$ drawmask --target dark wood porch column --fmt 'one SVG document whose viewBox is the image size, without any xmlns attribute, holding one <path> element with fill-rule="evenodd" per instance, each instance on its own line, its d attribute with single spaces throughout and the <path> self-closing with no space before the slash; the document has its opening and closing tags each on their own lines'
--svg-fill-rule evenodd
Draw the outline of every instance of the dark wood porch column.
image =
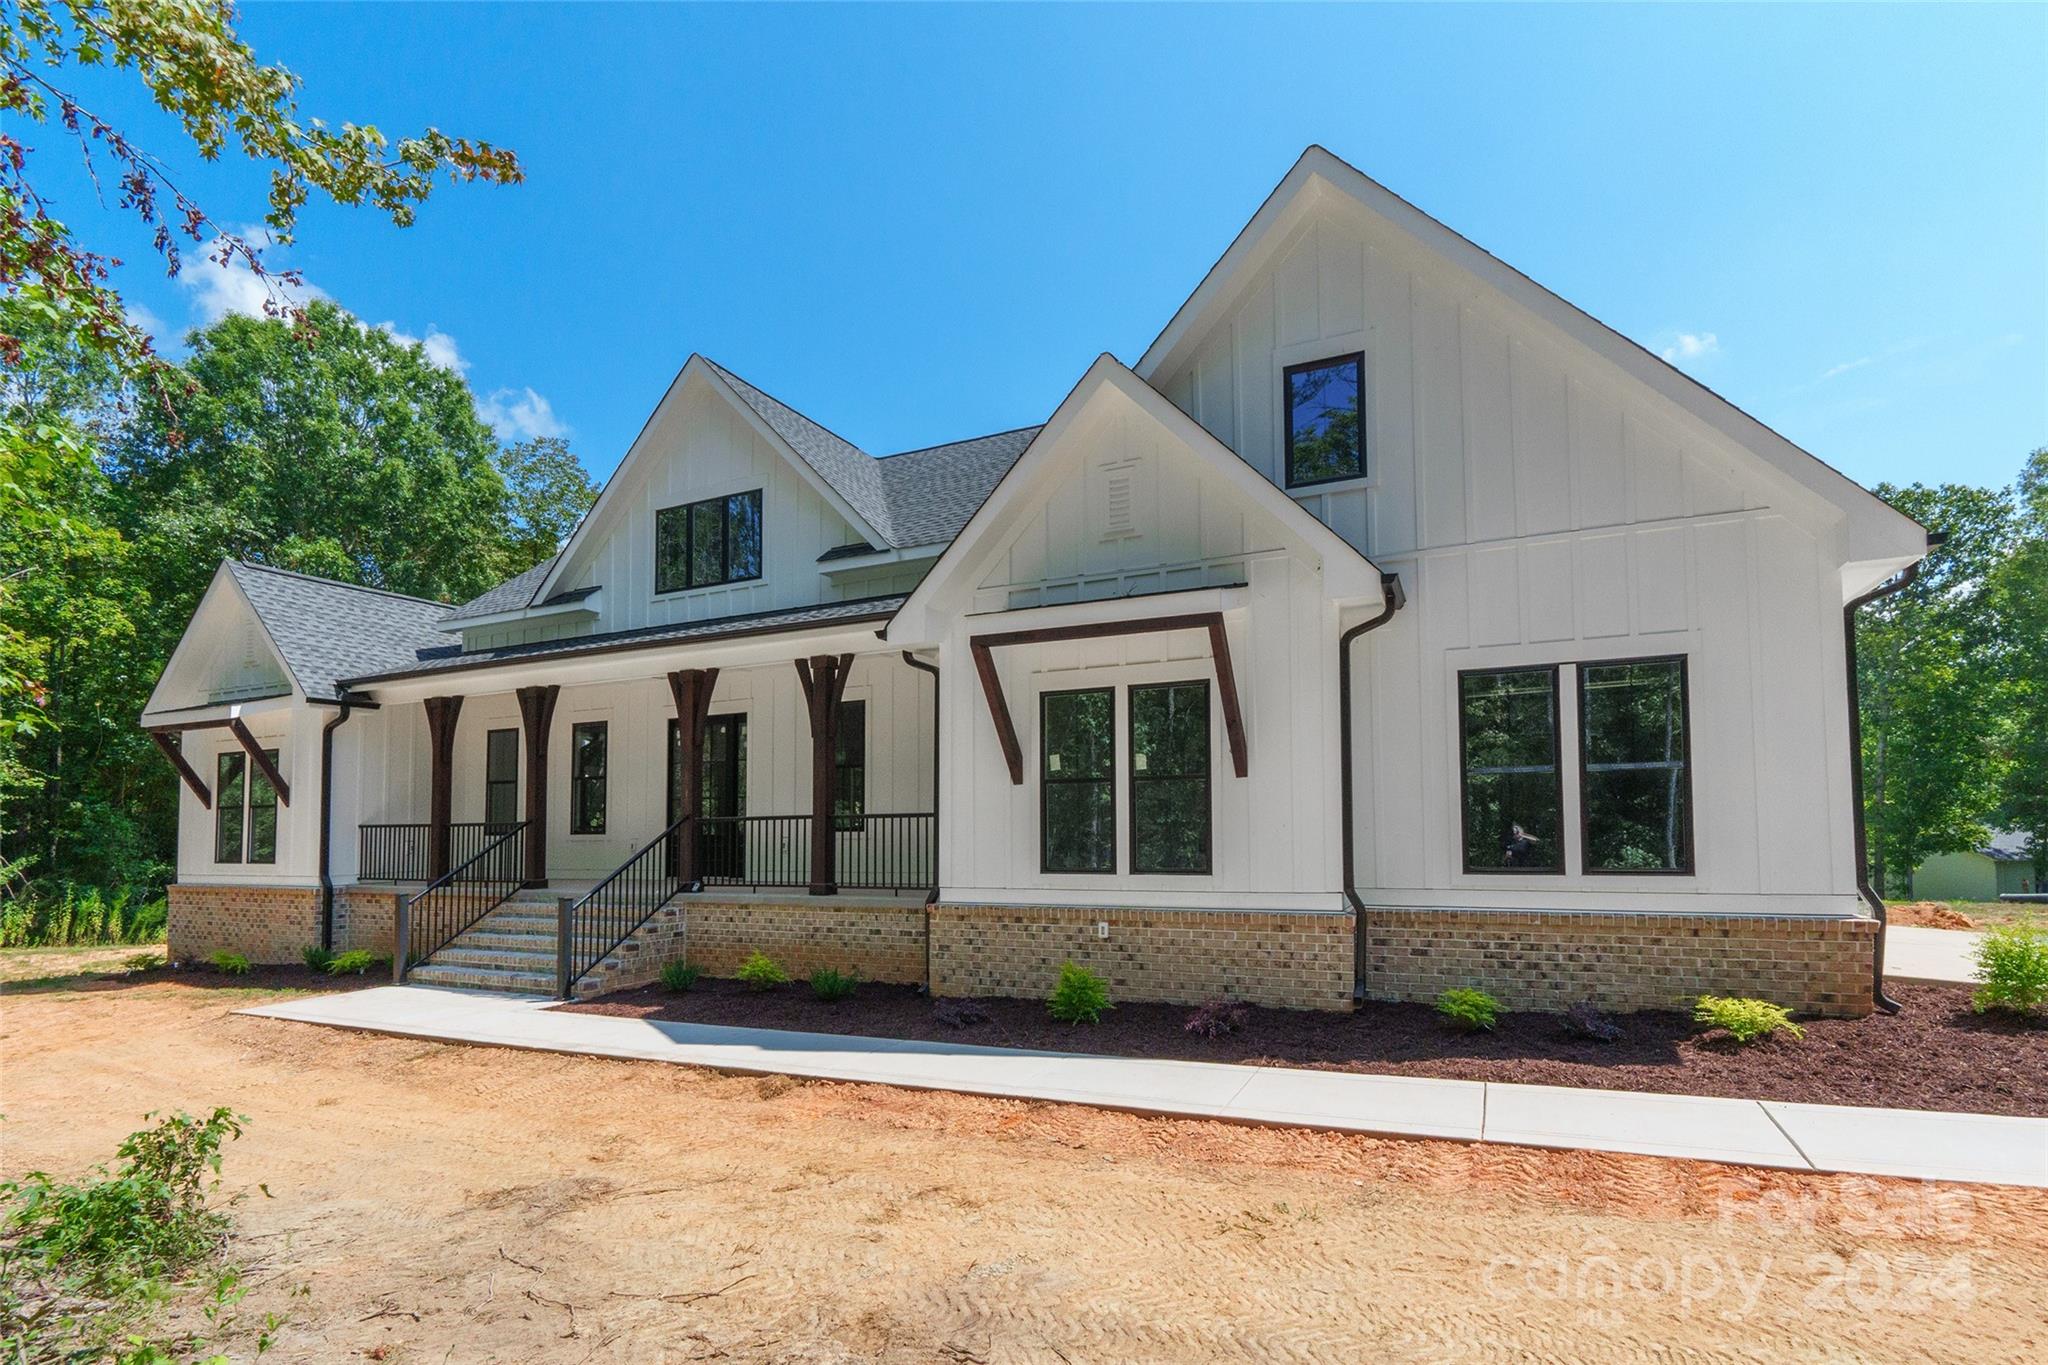
<svg viewBox="0 0 2048 1365">
<path fill-rule="evenodd" d="M 835 749 L 838 712 L 854 656 L 848 654 L 837 656 L 822 655 L 795 661 L 807 702 L 813 746 L 809 893 L 816 895 L 837 894 L 833 821 Z"/>
<path fill-rule="evenodd" d="M 431 775 L 429 824 L 429 877 L 438 879 L 450 870 L 450 837 L 452 794 L 452 764 L 458 717 L 464 699 L 459 696 L 428 697 L 424 703 L 430 739 Z"/>
<path fill-rule="evenodd" d="M 678 756 L 678 798 L 675 817 L 678 821 L 701 814 L 704 733 L 709 706 L 718 674 L 718 669 L 688 669 L 667 674 L 677 712 Z M 673 873 L 680 882 L 691 883 L 699 879 L 698 855 L 701 844 L 701 831 L 692 828 L 674 842 Z"/>
<path fill-rule="evenodd" d="M 517 689 L 516 695 L 520 710 L 524 740 L 525 783 L 523 816 L 527 826 L 524 838 L 524 879 L 526 886 L 546 886 L 548 742 L 551 722 L 560 690 L 558 686 L 535 686 Z"/>
</svg>

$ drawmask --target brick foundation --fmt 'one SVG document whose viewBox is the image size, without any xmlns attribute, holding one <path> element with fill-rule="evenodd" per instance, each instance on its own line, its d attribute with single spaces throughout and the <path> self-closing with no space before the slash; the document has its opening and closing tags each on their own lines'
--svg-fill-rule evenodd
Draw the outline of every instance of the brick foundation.
<svg viewBox="0 0 2048 1365">
<path fill-rule="evenodd" d="M 223 950 L 241 953 L 255 964 L 299 964 L 304 949 L 320 942 L 321 894 L 317 887 L 177 883 L 168 887 L 168 954 L 172 960 L 197 960 Z"/>
<path fill-rule="evenodd" d="M 396 915 L 399 903 L 407 892 L 386 888 L 350 887 L 336 889 L 333 949 L 338 952 L 361 948 L 384 956 L 395 954 Z"/>
<path fill-rule="evenodd" d="M 932 909 L 932 995 L 1042 997 L 1052 988 L 1062 963 L 1071 961 L 1106 978 L 1113 999 L 1189 1004 L 1224 996 L 1277 1007 L 1347 1011 L 1351 1007 L 1353 923 L 1350 913 L 1015 907 L 940 905 Z M 1108 938 L 1098 938 L 1098 924 L 1109 924 Z"/>
<path fill-rule="evenodd" d="M 1428 1001 L 1452 986 L 1483 988 L 1511 1009 L 1559 1011 L 1582 999 L 1615 1010 L 1687 1008 L 1702 993 L 1761 997 L 1803 1013 L 1849 1017 L 1869 1014 L 1876 922 L 1860 918 L 1430 909 L 1368 909 L 1368 993 L 1374 999 Z"/>
<path fill-rule="evenodd" d="M 904 906 L 822 897 L 767 901 L 717 901 L 693 899 L 681 903 L 687 920 L 688 959 L 712 976 L 730 977 L 756 949 L 772 957 L 793 978 L 803 978 L 822 966 L 855 972 L 867 981 L 921 985 L 925 979 L 925 911 L 921 905 Z"/>
<path fill-rule="evenodd" d="M 687 921 L 684 906 L 673 903 L 657 911 L 593 969 L 577 981 L 572 992 L 574 999 L 583 1000 L 607 993 L 646 985 L 656 981 L 667 962 L 687 957 Z"/>
</svg>

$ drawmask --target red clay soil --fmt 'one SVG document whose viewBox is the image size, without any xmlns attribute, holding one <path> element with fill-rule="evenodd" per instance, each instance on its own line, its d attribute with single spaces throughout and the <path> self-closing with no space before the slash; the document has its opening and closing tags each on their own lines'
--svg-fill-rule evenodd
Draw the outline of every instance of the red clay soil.
<svg viewBox="0 0 2048 1365">
<path fill-rule="evenodd" d="M 1942 902 L 1923 901 L 1888 906 L 1887 917 L 1889 924 L 1902 926 L 1965 930 L 1977 927 L 1972 919 Z"/>
<path fill-rule="evenodd" d="M 1351 1014 L 1252 1008 L 1238 1033 L 1212 1040 L 1185 1031 L 1189 1008 L 1154 1004 L 1121 1004 L 1094 1026 L 1058 1024 L 1039 1001 L 984 999 L 972 1002 L 987 1019 L 951 1028 L 915 988 L 864 984 L 852 999 L 830 1004 L 818 1001 L 802 982 L 760 993 L 732 981 L 702 980 L 686 995 L 651 986 L 561 1008 L 579 1012 L 661 1020 L 1105 1054 L 1653 1092 L 2048 1117 L 2048 1018 L 2016 1019 L 1970 1012 L 1967 987 L 1896 987 L 1901 1014 L 1807 1021 L 1803 1042 L 1779 1036 L 1744 1048 L 1677 1012 L 1651 1011 L 1613 1016 L 1623 1036 L 1606 1044 L 1569 1035 L 1559 1014 L 1504 1013 L 1491 1033 L 1456 1032 L 1427 1005 L 1370 1002 Z"/>
</svg>

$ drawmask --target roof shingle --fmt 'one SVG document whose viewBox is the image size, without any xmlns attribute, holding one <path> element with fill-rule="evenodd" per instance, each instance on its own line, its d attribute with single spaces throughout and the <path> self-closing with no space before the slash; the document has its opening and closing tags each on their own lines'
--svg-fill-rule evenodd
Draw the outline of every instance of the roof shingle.
<svg viewBox="0 0 2048 1365">
<path fill-rule="evenodd" d="M 460 646 L 460 637 L 439 629 L 449 605 L 231 559 L 228 568 L 250 602 L 301 690 L 310 698 L 332 700 L 339 696 L 341 678 L 397 667 L 418 658 L 421 651 Z"/>
</svg>

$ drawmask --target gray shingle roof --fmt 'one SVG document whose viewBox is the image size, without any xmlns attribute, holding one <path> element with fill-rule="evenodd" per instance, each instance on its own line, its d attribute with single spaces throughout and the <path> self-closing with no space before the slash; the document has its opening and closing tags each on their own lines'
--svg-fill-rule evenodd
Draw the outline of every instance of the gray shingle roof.
<svg viewBox="0 0 2048 1365">
<path fill-rule="evenodd" d="M 888 618 L 905 599 L 903 594 L 685 622 L 509 646 L 497 649 L 462 652 L 456 638 L 442 635 L 445 644 L 417 651 L 406 660 L 383 664 L 379 670 L 345 678 L 346 684 L 355 685 L 531 660 L 610 652 L 682 642 L 796 630 L 814 625 Z"/>
<path fill-rule="evenodd" d="M 902 544 L 891 532 L 891 511 L 876 460 L 864 451 L 707 358 L 706 363 L 854 509 L 888 544 Z"/>
<path fill-rule="evenodd" d="M 1994 833 L 1992 840 L 1979 851 L 1997 861 L 2032 861 L 2032 836 L 2028 832 L 2019 830 L 2007 830 Z"/>
<path fill-rule="evenodd" d="M 439 629 L 449 605 L 246 562 L 228 561 L 229 570 L 255 610 L 299 687 L 311 698 L 330 700 L 339 696 L 339 680 L 353 675 L 393 668 L 418 659 L 420 651 L 459 647 L 459 637 Z"/>
<path fill-rule="evenodd" d="M 904 547 L 951 541 L 968 522 L 1042 428 L 1031 426 L 891 456 L 878 461 L 892 513 L 892 528 L 897 546 Z"/>
<path fill-rule="evenodd" d="M 452 622 L 531 606 L 533 596 L 560 555 L 556 555 L 501 583 L 456 608 L 447 619 Z"/>
</svg>

